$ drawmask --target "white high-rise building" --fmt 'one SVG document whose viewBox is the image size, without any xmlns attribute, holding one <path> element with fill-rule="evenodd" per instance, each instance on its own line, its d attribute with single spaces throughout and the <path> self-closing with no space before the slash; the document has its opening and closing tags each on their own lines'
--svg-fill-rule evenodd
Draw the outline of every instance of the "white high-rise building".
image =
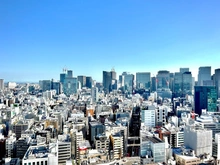
<svg viewBox="0 0 220 165">
<path fill-rule="evenodd" d="M 143 120 L 141 120 L 144 125 L 148 127 L 155 127 L 155 110 L 156 108 L 153 104 L 152 106 L 148 106 L 144 108 L 141 109 L 141 119 Z"/>
</svg>

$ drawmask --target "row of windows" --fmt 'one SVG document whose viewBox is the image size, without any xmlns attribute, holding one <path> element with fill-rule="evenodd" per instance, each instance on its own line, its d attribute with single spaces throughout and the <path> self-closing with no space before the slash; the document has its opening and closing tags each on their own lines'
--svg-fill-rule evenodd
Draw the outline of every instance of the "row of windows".
<svg viewBox="0 0 220 165">
<path fill-rule="evenodd" d="M 24 163 L 24 165 L 47 165 L 47 161 L 46 160 L 44 164 L 44 161 L 39 161 L 41 162 L 34 162 Z"/>
</svg>

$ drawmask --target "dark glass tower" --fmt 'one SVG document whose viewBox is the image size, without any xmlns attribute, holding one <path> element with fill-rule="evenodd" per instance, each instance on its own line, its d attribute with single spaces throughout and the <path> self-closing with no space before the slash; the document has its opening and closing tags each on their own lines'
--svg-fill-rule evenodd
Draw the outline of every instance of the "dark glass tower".
<svg viewBox="0 0 220 165">
<path fill-rule="evenodd" d="M 195 109 L 195 113 L 201 115 L 202 111 L 202 109 L 206 109 L 208 113 L 209 112 L 216 112 L 217 110 L 217 92 L 215 87 L 213 86 L 196 86 L 194 87 L 195 91 L 194 97 Z"/>
</svg>

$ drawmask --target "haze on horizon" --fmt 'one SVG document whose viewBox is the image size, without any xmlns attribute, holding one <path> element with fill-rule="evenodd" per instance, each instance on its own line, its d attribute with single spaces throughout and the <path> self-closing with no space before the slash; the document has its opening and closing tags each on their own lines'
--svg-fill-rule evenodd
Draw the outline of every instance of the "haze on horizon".
<svg viewBox="0 0 220 165">
<path fill-rule="evenodd" d="M 113 0 L 76 1 L 68 0 L 64 2 L 60 1 L 44 0 L 22 1 L 2 0 L 0 3 L 0 52 L 1 62 L 0 77 L 8 81 L 26 81 L 37 82 L 43 79 L 58 79 L 63 67 L 73 70 L 74 76 L 81 75 L 93 76 L 93 80 L 102 81 L 102 70 L 110 70 L 113 66 L 118 75 L 125 71 L 132 73 L 146 71 L 156 75 L 158 70 L 168 70 L 172 72 L 177 72 L 180 67 L 189 67 L 196 79 L 199 66 L 212 66 L 212 71 L 219 67 L 218 63 L 220 59 L 220 23 L 219 19 L 220 13 L 219 7 L 220 1 L 216 0 L 207 1 L 203 0 L 168 1 L 140 0 L 141 1 L 123 0 L 119 1 Z"/>
</svg>

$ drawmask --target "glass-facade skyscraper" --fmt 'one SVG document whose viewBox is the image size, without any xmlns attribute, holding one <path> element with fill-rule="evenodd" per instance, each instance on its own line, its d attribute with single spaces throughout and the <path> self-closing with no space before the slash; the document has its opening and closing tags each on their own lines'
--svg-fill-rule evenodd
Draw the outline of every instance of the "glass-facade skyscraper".
<svg viewBox="0 0 220 165">
<path fill-rule="evenodd" d="M 196 113 L 200 115 L 201 115 L 202 109 L 206 109 L 208 113 L 209 112 L 216 112 L 217 110 L 217 92 L 215 87 L 213 86 L 195 86 L 194 92 L 194 96 L 195 112 Z"/>
<path fill-rule="evenodd" d="M 151 73 L 149 72 L 137 72 L 136 75 L 136 87 L 140 89 L 140 88 L 149 89 L 151 86 Z"/>
<path fill-rule="evenodd" d="M 163 70 L 159 71 L 158 70 L 157 79 L 157 89 L 162 88 L 170 88 L 169 84 L 170 82 L 170 75 L 169 71 Z"/>
<path fill-rule="evenodd" d="M 199 67 L 198 80 L 198 86 L 203 86 L 203 81 L 207 80 L 211 80 L 211 66 L 206 66 L 204 67 Z"/>
</svg>

